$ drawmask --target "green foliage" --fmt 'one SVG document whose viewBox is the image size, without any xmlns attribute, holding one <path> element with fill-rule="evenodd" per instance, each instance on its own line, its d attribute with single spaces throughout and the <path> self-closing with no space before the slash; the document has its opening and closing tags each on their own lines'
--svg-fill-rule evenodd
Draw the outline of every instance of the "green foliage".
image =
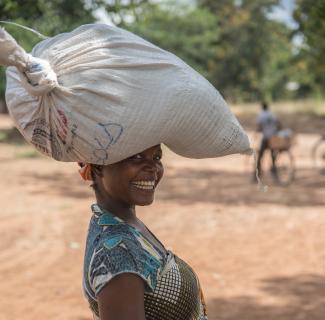
<svg viewBox="0 0 325 320">
<path fill-rule="evenodd" d="M 294 13 L 294 17 L 299 26 L 294 35 L 299 35 L 303 40 L 300 50 L 295 59 L 297 70 L 296 76 L 298 80 L 302 85 L 302 90 L 304 90 L 308 93 L 314 91 L 324 94 L 325 82 L 325 19 L 325 0 L 297 0 L 297 6 Z"/>
<path fill-rule="evenodd" d="M 95 6 L 94 2 L 89 2 L 87 9 L 83 0 L 64 1 L 64 0 L 0 0 L 0 20 L 5 21 L 12 21 L 30 27 L 47 36 L 52 36 L 58 33 L 69 31 L 82 24 L 94 22 L 92 11 Z M 17 41 L 27 52 L 31 51 L 34 45 L 41 40 L 38 36 L 29 31 L 24 30 L 16 26 L 0 23 Z M 0 98 L 4 99 L 5 79 L 4 68 L 0 67 Z"/>
<path fill-rule="evenodd" d="M 218 89 L 229 99 L 237 101 L 262 100 L 268 100 L 279 97 L 283 91 L 284 85 L 287 79 L 286 70 L 290 56 L 290 47 L 289 30 L 282 24 L 268 19 L 267 12 L 271 11 L 274 5 L 278 4 L 278 0 L 254 0 L 232 1 L 215 1 L 203 0 L 198 2 L 204 7 L 207 7 L 218 16 L 218 25 L 215 27 L 220 31 L 220 35 L 217 48 L 211 69 L 213 82 Z"/>
<path fill-rule="evenodd" d="M 291 67 L 293 58 L 292 53 L 292 45 L 290 41 L 290 37 L 291 33 L 286 26 L 281 23 L 273 21 L 271 24 L 272 31 L 270 34 L 269 42 L 267 44 L 267 55 L 264 63 L 263 72 L 259 86 L 262 100 L 270 101 L 271 100 L 277 100 L 287 98 L 292 98 L 286 88 L 286 84 L 292 80 L 292 67 Z"/>
<path fill-rule="evenodd" d="M 82 24 L 94 22 L 93 11 L 99 8 L 106 11 L 113 23 L 136 33 L 163 48 L 174 53 L 206 77 L 231 101 L 275 100 L 306 96 L 324 91 L 325 83 L 325 0 L 296 0 L 297 5 L 293 16 L 299 26 L 293 33 L 284 23 L 271 20 L 268 15 L 281 0 L 134 0 L 76 0 L 72 1 L 56 0 L 0 0 L 0 20 L 9 20 L 35 29 L 48 36 L 71 30 Z M 4 26 L 28 52 L 40 39 L 34 34 L 14 26 Z M 298 92 L 289 92 L 286 88 L 286 84 L 293 81 L 299 83 L 300 87 Z M 0 69 L 0 99 L 3 95 L 5 83 L 4 68 Z M 292 37 L 298 35 L 304 40 L 300 48 L 293 46 Z"/>
<path fill-rule="evenodd" d="M 127 23 L 127 20 L 131 18 L 133 21 L 138 19 L 142 13 L 143 7 L 149 4 L 149 0 L 130 0 L 126 1 L 120 0 L 95 0 L 96 6 L 105 9 L 114 25 L 121 27 L 125 27 Z"/>
<path fill-rule="evenodd" d="M 5 20 L 12 21 L 23 24 L 35 29 L 48 36 L 52 36 L 58 33 L 68 31 L 82 24 L 94 21 L 92 14 L 92 7 L 85 8 L 84 1 L 80 0 L 69 1 L 59 0 L 54 0 L 50 1 L 44 0 L 2 0 L 0 3 L 0 19 Z M 25 32 L 14 26 L 12 30 L 15 34 L 15 36 L 20 35 L 20 38 L 29 37 Z"/>
<path fill-rule="evenodd" d="M 275 7 L 280 5 L 280 0 L 187 0 L 182 1 L 168 0 L 111 0 L 106 8 L 113 21 L 119 25 L 125 27 L 158 45 L 178 55 L 210 80 L 229 100 L 238 101 L 275 100 L 309 96 L 312 92 L 323 92 L 325 72 L 324 70 L 325 6 L 324 0 L 296 0 L 297 6 L 294 17 L 300 26 L 298 32 L 304 36 L 304 44 L 299 53 L 292 42 L 292 31 L 282 22 L 270 20 L 268 15 Z M 286 87 L 288 82 L 296 82 L 300 84 L 300 91 L 288 91 Z M 183 6 L 179 3 L 188 4 Z"/>
<path fill-rule="evenodd" d="M 215 48 L 215 44 L 218 38 L 218 33 L 215 28 L 216 20 L 215 16 L 205 9 L 190 8 L 170 3 L 168 6 L 165 2 L 165 6 L 154 4 L 149 4 L 143 8 L 141 15 L 137 19 L 125 26 L 130 30 L 162 48 L 171 52 L 177 55 L 199 72 L 209 78 L 209 62 L 213 57 Z"/>
</svg>

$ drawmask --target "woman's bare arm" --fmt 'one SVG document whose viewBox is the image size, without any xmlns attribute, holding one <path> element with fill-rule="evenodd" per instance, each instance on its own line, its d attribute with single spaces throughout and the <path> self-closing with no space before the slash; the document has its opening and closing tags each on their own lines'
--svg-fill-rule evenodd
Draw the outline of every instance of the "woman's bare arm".
<svg viewBox="0 0 325 320">
<path fill-rule="evenodd" d="M 115 277 L 102 289 L 98 295 L 98 302 L 100 318 L 102 320 L 145 320 L 144 303 L 144 280 L 138 276 L 131 273 L 124 273 Z"/>
</svg>

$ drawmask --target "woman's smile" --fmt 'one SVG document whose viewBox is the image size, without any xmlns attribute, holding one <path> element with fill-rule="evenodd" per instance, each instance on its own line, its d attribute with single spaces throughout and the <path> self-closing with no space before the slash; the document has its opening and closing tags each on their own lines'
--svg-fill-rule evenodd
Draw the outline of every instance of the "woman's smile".
<svg viewBox="0 0 325 320">
<path fill-rule="evenodd" d="M 125 206 L 128 205 L 132 208 L 136 205 L 140 205 L 142 206 L 151 204 L 154 199 L 155 190 L 161 179 L 162 178 L 164 169 L 161 161 L 162 155 L 161 145 L 156 145 L 119 162 L 99 168 L 96 181 L 98 188 L 97 194 L 101 196 L 100 200 L 103 207 L 107 206 L 107 209 L 112 209 L 112 205 L 114 204 L 113 208 L 117 213 L 120 207 L 124 210 Z"/>
<path fill-rule="evenodd" d="M 154 180 L 141 180 L 137 181 L 131 182 L 131 185 L 136 188 L 139 189 L 149 191 L 154 191 L 156 185 L 156 181 Z"/>
</svg>

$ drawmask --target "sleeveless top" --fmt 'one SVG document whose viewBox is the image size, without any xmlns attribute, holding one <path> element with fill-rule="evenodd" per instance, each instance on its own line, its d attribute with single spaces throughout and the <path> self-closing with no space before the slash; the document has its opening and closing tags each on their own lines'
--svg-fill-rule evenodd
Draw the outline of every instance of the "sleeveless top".
<svg viewBox="0 0 325 320">
<path fill-rule="evenodd" d="M 206 309 L 198 278 L 190 266 L 171 252 L 163 253 L 139 231 L 119 218 L 104 210 L 96 204 L 92 206 L 93 215 L 90 222 L 86 244 L 84 263 L 83 282 L 84 292 L 94 316 L 94 320 L 100 320 L 97 299 L 97 295 L 106 284 L 115 276 L 122 273 L 132 273 L 138 275 L 144 280 L 145 286 L 144 303 L 146 320 L 207 320 Z"/>
</svg>

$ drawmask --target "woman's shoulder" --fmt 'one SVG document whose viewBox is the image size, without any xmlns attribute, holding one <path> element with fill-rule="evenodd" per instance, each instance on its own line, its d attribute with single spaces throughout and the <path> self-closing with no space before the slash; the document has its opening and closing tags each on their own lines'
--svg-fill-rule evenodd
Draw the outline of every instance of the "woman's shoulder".
<svg viewBox="0 0 325 320">
<path fill-rule="evenodd" d="M 94 213 L 91 222 L 86 247 L 86 256 L 85 267 L 88 278 L 95 292 L 103 285 L 103 278 L 105 282 L 117 275 L 123 273 L 133 273 L 137 274 L 143 278 L 151 289 L 155 288 L 158 277 L 163 265 L 163 258 L 155 249 L 135 228 L 104 212 L 99 214 Z"/>
<path fill-rule="evenodd" d="M 92 205 L 93 214 L 88 233 L 90 236 L 88 237 L 91 242 L 93 247 L 104 247 L 109 250 L 113 250 L 116 246 L 122 246 L 125 250 L 139 254 L 139 251 L 144 251 L 154 259 L 162 259 L 161 254 L 155 247 L 142 233 L 132 226 L 124 222 L 124 221 L 108 212 L 102 210 L 96 205 Z"/>
<path fill-rule="evenodd" d="M 90 241 L 93 247 L 104 247 L 109 250 L 112 250 L 116 247 L 121 246 L 128 251 L 139 254 L 139 251 L 145 250 L 150 255 L 159 260 L 161 258 L 159 253 L 155 248 L 137 229 L 115 216 L 106 211 L 102 211 L 97 205 L 92 205 L 93 214 L 88 232 L 89 236 L 86 242 Z"/>
</svg>

